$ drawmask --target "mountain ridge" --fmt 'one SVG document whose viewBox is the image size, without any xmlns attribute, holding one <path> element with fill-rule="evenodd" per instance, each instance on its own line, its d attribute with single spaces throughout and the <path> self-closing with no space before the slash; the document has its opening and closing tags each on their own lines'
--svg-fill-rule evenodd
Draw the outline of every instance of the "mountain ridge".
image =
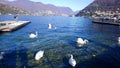
<svg viewBox="0 0 120 68">
<path fill-rule="evenodd" d="M 101 16 L 99 15 L 103 16 L 107 16 L 108 12 L 111 16 L 113 14 L 120 13 L 120 0 L 108 0 L 110 1 L 106 0 L 95 0 L 94 2 L 89 5 L 77 14 L 76 16 L 85 16 L 89 17 L 96 16 Z"/>
<path fill-rule="evenodd" d="M 12 6 L 13 6 L 24 9 L 25 10 L 29 11 L 36 15 L 43 15 L 41 14 L 46 15 L 44 14 L 49 15 L 72 15 L 73 13 L 72 9 L 71 9 L 68 7 L 62 7 L 58 6 L 60 7 L 56 6 L 55 6 L 51 4 L 44 4 L 40 2 L 35 2 L 28 0 L 18 0 L 12 1 L 0 0 L 3 2 Z"/>
<path fill-rule="evenodd" d="M 25 14 L 26 15 L 31 13 L 29 12 L 28 12 L 22 9 L 19 9 L 13 6 L 10 6 L 2 2 L 0 2 L 0 14 Z"/>
</svg>

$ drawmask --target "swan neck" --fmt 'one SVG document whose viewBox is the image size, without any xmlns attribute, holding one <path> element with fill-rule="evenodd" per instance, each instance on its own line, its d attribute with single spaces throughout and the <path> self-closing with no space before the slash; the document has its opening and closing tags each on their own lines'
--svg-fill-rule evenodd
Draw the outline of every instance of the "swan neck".
<svg viewBox="0 0 120 68">
<path fill-rule="evenodd" d="M 36 32 L 36 36 L 38 36 L 38 32 Z"/>
<path fill-rule="evenodd" d="M 73 59 L 73 55 L 71 55 L 71 59 Z"/>
<path fill-rule="evenodd" d="M 120 37 L 118 37 L 118 40 L 120 40 Z"/>
<path fill-rule="evenodd" d="M 87 41 L 89 40 L 84 40 L 85 43 L 89 42 Z"/>
</svg>

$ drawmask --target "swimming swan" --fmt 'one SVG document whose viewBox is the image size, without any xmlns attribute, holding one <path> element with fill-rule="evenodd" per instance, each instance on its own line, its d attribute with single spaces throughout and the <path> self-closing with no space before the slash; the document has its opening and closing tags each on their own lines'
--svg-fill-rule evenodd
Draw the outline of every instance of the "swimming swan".
<svg viewBox="0 0 120 68">
<path fill-rule="evenodd" d="M 52 29 L 52 24 L 49 23 L 48 25 L 48 29 Z"/>
<path fill-rule="evenodd" d="M 72 53 L 71 56 L 69 60 L 69 64 L 74 67 L 76 66 L 76 63 L 75 58 L 74 60 Z"/>
<path fill-rule="evenodd" d="M 89 41 L 85 39 L 84 41 L 82 38 L 78 38 L 77 41 L 78 44 L 82 46 L 83 45 L 87 43 Z"/>
<path fill-rule="evenodd" d="M 6 53 L 2 52 L 0 54 L 0 59 L 1 61 L 4 57 L 4 54 Z"/>
<path fill-rule="evenodd" d="M 38 36 L 38 32 L 36 32 L 36 34 L 31 33 L 29 36 L 29 38 L 37 38 Z"/>
<path fill-rule="evenodd" d="M 44 51 L 41 50 L 37 52 L 35 56 L 35 60 L 39 60 L 43 57 Z"/>
<path fill-rule="evenodd" d="M 118 37 L 118 44 L 120 44 L 120 37 Z"/>
</svg>

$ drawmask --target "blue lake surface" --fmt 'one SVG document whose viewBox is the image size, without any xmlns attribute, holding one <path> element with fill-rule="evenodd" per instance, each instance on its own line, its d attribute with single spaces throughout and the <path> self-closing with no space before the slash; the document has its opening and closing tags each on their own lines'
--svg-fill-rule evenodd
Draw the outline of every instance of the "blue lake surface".
<svg viewBox="0 0 120 68">
<path fill-rule="evenodd" d="M 89 19 L 80 17 L 71 17 L 51 16 L 21 16 L 23 15 L 19 16 L 19 20 L 26 20 L 31 21 L 31 23 L 20 29 L 16 31 L 8 33 L 1 33 L 0 36 L 0 51 L 5 53 L 4 55 L 4 59 L 2 60 L 0 60 L 0 68 L 25 68 L 71 68 L 71 67 L 68 62 L 69 58 L 70 58 L 70 54 L 73 54 L 75 61 L 76 59 L 77 64 L 75 68 L 120 68 L 120 44 L 118 44 L 118 38 L 120 35 L 120 28 L 119 26 L 107 25 L 91 23 L 93 22 Z M 81 47 L 78 47 L 77 40 L 78 37 L 80 37 L 84 39 L 88 39 L 90 41 L 89 42 Z M 45 52 L 44 56 L 39 60 L 41 61 L 35 61 L 34 57 L 35 55 L 39 50 L 44 50 Z M 10 20 L 14 20 L 13 17 L 14 16 L 5 15 L 1 15 L 0 17 L 0 21 Z M 29 34 L 31 33 L 35 33 L 37 31 L 38 33 L 38 38 L 32 39 L 29 38 Z M 48 29 L 48 23 L 50 23 L 57 29 Z"/>
</svg>

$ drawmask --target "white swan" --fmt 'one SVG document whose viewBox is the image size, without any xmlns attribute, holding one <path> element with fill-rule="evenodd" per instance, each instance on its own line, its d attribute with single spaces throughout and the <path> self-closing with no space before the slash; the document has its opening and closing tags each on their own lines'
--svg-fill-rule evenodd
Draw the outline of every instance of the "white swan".
<svg viewBox="0 0 120 68">
<path fill-rule="evenodd" d="M 37 52 L 35 56 L 35 60 L 39 60 L 43 57 L 44 51 L 41 50 Z"/>
<path fill-rule="evenodd" d="M 0 55 L 0 60 L 4 59 L 3 58 L 3 55 Z"/>
<path fill-rule="evenodd" d="M 74 60 L 72 53 L 71 56 L 69 60 L 69 64 L 74 67 L 76 66 L 76 63 L 75 58 Z"/>
<path fill-rule="evenodd" d="M 54 29 L 57 29 L 57 27 L 54 27 Z"/>
<path fill-rule="evenodd" d="M 120 44 L 120 37 L 118 37 L 118 44 Z"/>
<path fill-rule="evenodd" d="M 89 41 L 85 39 L 84 41 L 82 38 L 78 38 L 77 41 L 77 42 L 79 45 L 80 46 L 81 46 L 87 43 Z"/>
<path fill-rule="evenodd" d="M 52 24 L 49 23 L 48 25 L 48 29 L 52 29 Z"/>
<path fill-rule="evenodd" d="M 96 57 L 96 55 L 94 54 L 91 56 Z"/>
<path fill-rule="evenodd" d="M 1 60 L 5 57 L 3 55 L 6 53 L 2 52 L 0 54 L 0 60 Z"/>
<path fill-rule="evenodd" d="M 36 32 L 36 34 L 31 33 L 29 36 L 29 38 L 37 38 L 38 36 L 38 32 Z"/>
</svg>

